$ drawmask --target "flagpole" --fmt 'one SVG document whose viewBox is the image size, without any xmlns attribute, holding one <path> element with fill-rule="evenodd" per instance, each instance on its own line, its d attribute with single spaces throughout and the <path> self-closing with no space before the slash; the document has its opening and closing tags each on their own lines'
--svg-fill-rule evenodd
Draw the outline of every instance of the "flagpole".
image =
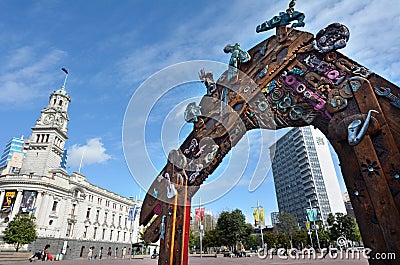
<svg viewBox="0 0 400 265">
<path fill-rule="evenodd" d="M 260 228 L 262 243 L 263 248 L 264 246 L 264 242 L 263 233 L 263 229 L 262 227 L 260 214 L 261 214 L 259 207 L 260 209 L 260 207 L 258 199 L 257 200 L 257 209 L 259 217 L 260 223 Z"/>
<path fill-rule="evenodd" d="M 62 88 L 65 89 L 68 76 L 69 71 L 68 70 L 67 68 L 61 68 L 62 71 L 65 72 L 66 76 L 65 74 L 64 82 Z"/>
<path fill-rule="evenodd" d="M 259 221 L 255 220 L 256 221 L 254 222 L 258 222 L 258 226 L 259 226 L 261 235 L 262 243 L 262 248 L 265 249 L 263 233 L 263 229 L 261 221 L 261 213 L 260 208 L 262 208 L 263 207 L 259 204 L 258 197 L 257 200 L 257 205 L 256 207 L 252 207 L 250 208 L 256 209 L 257 213 L 257 215 L 256 214 L 255 216 L 253 212 L 253 214 L 255 219 L 256 219 L 256 216 L 257 216 L 258 220 Z M 264 217 L 263 218 L 264 220 Z"/>
<path fill-rule="evenodd" d="M 318 235 L 318 231 L 315 220 L 317 218 L 313 218 L 313 222 L 316 235 L 317 242 L 318 246 L 318 249 L 320 249 L 320 244 Z M 309 203 L 311 212 L 313 213 L 313 209 L 310 198 L 309 201 Z"/>
<path fill-rule="evenodd" d="M 202 258 L 202 221 L 201 206 L 201 197 L 199 197 L 199 203 L 200 219 L 199 223 L 200 237 L 200 258 Z"/>
<path fill-rule="evenodd" d="M 68 74 L 66 74 L 65 77 L 63 85 L 64 90 L 66 86 L 66 82 L 67 80 Z"/>
<path fill-rule="evenodd" d="M 83 159 L 85 151 L 85 149 L 83 149 L 81 157 L 80 164 L 78 170 L 79 175 L 81 172 L 81 168 L 83 163 Z"/>
<path fill-rule="evenodd" d="M 131 248 L 130 259 L 132 259 L 132 255 L 134 252 L 133 246 L 134 236 L 134 216 L 136 209 L 136 203 L 135 201 L 135 205 L 134 205 L 132 214 L 130 220 L 131 218 L 131 241 L 130 239 L 131 243 Z"/>
</svg>

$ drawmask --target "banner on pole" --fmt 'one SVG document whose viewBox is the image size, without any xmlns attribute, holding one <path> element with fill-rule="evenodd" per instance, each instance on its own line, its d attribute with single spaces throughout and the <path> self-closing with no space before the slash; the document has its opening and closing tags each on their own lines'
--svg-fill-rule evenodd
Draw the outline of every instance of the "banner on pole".
<svg viewBox="0 0 400 265">
<path fill-rule="evenodd" d="M 196 220 L 199 221 L 203 221 L 204 217 L 205 208 L 201 207 L 203 208 L 195 208 L 195 212 Z"/>
<path fill-rule="evenodd" d="M 133 206 L 135 207 L 132 207 L 129 209 L 128 218 L 129 221 L 135 221 L 136 217 L 138 214 L 141 207 L 137 205 Z"/>
<path fill-rule="evenodd" d="M 255 227 L 265 227 L 265 224 L 264 211 L 263 207 L 259 207 L 254 209 L 253 214 L 255 222 Z"/>
<path fill-rule="evenodd" d="M 308 220 L 311 222 L 317 221 L 318 213 L 317 209 L 306 209 L 307 215 Z"/>
</svg>

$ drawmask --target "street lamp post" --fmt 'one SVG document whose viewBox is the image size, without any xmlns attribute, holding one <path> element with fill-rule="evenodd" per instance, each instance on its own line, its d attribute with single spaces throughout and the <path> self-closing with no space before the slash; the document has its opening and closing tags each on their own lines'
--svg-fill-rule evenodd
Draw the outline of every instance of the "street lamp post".
<svg viewBox="0 0 400 265">
<path fill-rule="evenodd" d="M 261 204 L 260 206 L 258 199 L 257 202 L 257 207 L 252 207 L 257 209 L 257 212 L 259 223 L 258 225 L 260 229 L 262 242 L 262 246 L 264 249 L 264 243 L 263 232 L 263 228 L 261 222 L 260 223 L 261 217 L 260 208 L 262 208 Z"/>
<path fill-rule="evenodd" d="M 199 203 L 200 219 L 199 223 L 200 237 L 200 258 L 202 258 L 202 244 L 203 230 L 202 221 L 201 206 L 201 198 L 199 198 Z"/>
<path fill-rule="evenodd" d="M 311 246 L 313 246 L 312 235 L 311 227 L 308 227 L 310 228 L 306 230 L 308 230 L 307 233 L 308 234 L 310 238 Z M 311 222 L 307 221 L 308 224 L 311 224 L 309 223 Z"/>
<path fill-rule="evenodd" d="M 313 223 L 315 231 L 317 241 L 318 247 L 319 250 L 320 248 L 320 244 L 318 234 L 317 224 L 316 226 L 315 218 L 313 218 Z M 311 212 L 313 212 L 313 209 L 310 198 L 309 201 L 309 203 Z"/>
<path fill-rule="evenodd" d="M 134 238 L 134 220 L 136 209 L 136 207 L 138 207 L 135 202 L 133 209 L 132 206 L 130 210 L 132 210 L 128 218 L 130 219 L 131 225 L 130 229 L 131 229 L 130 237 L 131 247 L 130 259 L 132 259 L 133 250 Z"/>
</svg>

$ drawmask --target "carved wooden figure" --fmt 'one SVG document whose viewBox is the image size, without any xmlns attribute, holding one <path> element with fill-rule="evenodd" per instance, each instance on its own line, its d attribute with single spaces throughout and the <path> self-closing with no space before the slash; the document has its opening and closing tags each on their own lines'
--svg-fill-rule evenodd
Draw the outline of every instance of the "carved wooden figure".
<svg viewBox="0 0 400 265">
<path fill-rule="evenodd" d="M 178 150 L 171 151 L 167 163 L 151 186 L 144 200 L 140 218 L 140 225 L 147 225 L 152 220 L 145 233 L 145 240 L 151 242 L 160 241 L 159 264 L 187 264 L 191 199 L 206 179 L 218 166 L 224 157 L 249 129 L 274 129 L 312 125 L 325 133 L 338 155 L 343 175 L 358 222 L 365 247 L 372 248 L 371 257 L 377 252 L 400 252 L 400 194 L 400 159 L 399 148 L 400 131 L 399 88 L 336 50 L 346 45 L 349 35 L 348 28 L 335 22 L 316 35 L 281 26 L 277 27 L 277 33 L 249 50 L 250 60 L 238 64 L 237 78 L 228 78 L 228 70 L 215 82 L 209 80 L 208 95 L 204 96 L 199 104 L 202 113 L 191 120 L 194 124 L 193 130 Z M 396 261 L 370 260 L 370 264 L 395 264 Z"/>
</svg>

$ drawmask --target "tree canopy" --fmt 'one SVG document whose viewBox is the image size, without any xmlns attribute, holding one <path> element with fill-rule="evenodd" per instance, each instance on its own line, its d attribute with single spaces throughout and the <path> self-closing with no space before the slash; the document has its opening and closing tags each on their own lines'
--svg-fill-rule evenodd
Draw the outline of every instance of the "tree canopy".
<svg viewBox="0 0 400 265">
<path fill-rule="evenodd" d="M 236 209 L 231 212 L 227 211 L 223 211 L 220 215 L 217 221 L 216 229 L 218 234 L 220 238 L 220 243 L 227 246 L 233 246 L 239 241 L 244 240 L 249 237 L 249 236 L 252 231 L 252 227 L 245 223 L 245 216 L 240 209 Z"/>
<path fill-rule="evenodd" d="M 308 241 L 308 237 L 307 232 L 303 229 L 299 229 L 301 230 L 297 230 L 293 235 L 293 243 L 295 246 L 300 247 L 302 248 L 306 246 Z"/>
<path fill-rule="evenodd" d="M 286 235 L 290 241 L 290 245 L 292 246 L 293 236 L 299 229 L 298 223 L 296 217 L 288 213 L 279 213 L 278 217 L 279 221 L 277 225 L 278 231 Z"/>
<path fill-rule="evenodd" d="M 209 230 L 205 232 L 205 235 L 203 239 L 203 246 L 206 247 L 212 247 L 221 246 L 220 239 L 219 235 L 217 230 L 213 229 L 214 230 Z"/>
<path fill-rule="evenodd" d="M 23 215 L 17 214 L 13 220 L 9 222 L 4 232 L 4 241 L 9 244 L 14 244 L 17 252 L 22 244 L 28 244 L 36 240 L 37 236 L 35 218 L 34 216 L 27 215 Z"/>
<path fill-rule="evenodd" d="M 338 237 L 343 236 L 348 240 L 360 242 L 361 238 L 357 224 L 355 218 L 349 215 L 346 215 L 342 213 L 337 213 L 334 215 L 330 214 L 328 217 L 327 221 L 330 227 L 330 231 L 331 239 L 335 241 Z"/>
<path fill-rule="evenodd" d="M 264 235 L 264 242 L 269 248 L 274 247 L 276 247 L 277 243 L 277 235 L 273 233 L 269 232 L 265 232 Z"/>
</svg>

